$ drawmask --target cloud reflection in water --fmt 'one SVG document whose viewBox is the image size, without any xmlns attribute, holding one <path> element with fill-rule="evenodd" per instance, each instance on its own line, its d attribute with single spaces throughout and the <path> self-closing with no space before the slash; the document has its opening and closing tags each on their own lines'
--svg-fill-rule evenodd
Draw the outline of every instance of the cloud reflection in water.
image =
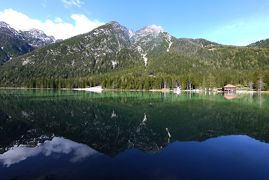
<svg viewBox="0 0 269 180">
<path fill-rule="evenodd" d="M 83 160 L 83 159 L 93 155 L 97 155 L 99 153 L 98 152 L 91 148 L 83 144 L 80 144 L 70 140 L 63 138 L 58 137 L 54 137 L 51 141 L 46 141 L 42 144 L 40 144 L 35 147 L 19 146 L 15 146 L 13 147 L 8 151 L 2 154 L 0 154 L 0 162 L 4 165 L 8 167 L 12 165 L 20 162 L 27 159 L 28 158 L 39 155 L 49 156 L 53 154 L 53 153 L 70 154 L 72 153 L 72 156 L 69 161 L 74 163 Z"/>
</svg>

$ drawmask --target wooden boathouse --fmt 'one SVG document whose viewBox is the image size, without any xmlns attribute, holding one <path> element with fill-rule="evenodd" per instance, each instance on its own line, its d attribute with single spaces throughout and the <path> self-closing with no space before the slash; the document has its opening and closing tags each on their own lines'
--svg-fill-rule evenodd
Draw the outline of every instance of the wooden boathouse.
<svg viewBox="0 0 269 180">
<path fill-rule="evenodd" d="M 224 93 L 236 93 L 236 86 L 231 84 L 228 84 L 224 86 L 223 89 Z"/>
</svg>

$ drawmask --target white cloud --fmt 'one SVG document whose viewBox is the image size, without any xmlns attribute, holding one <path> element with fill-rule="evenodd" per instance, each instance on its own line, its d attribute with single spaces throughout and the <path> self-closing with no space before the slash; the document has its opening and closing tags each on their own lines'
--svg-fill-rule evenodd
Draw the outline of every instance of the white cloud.
<svg viewBox="0 0 269 180">
<path fill-rule="evenodd" d="M 65 7 L 68 8 L 73 6 L 80 7 L 81 7 L 82 4 L 85 4 L 80 0 L 61 0 L 64 4 Z"/>
<path fill-rule="evenodd" d="M 20 12 L 16 11 L 12 9 L 6 9 L 2 11 L 0 11 L 0 21 L 3 21 L 7 23 L 12 27 L 18 30 L 29 30 L 33 28 L 39 29 L 43 31 L 48 35 L 52 35 L 53 36 L 57 39 L 66 39 L 76 35 L 86 33 L 103 24 L 105 24 L 97 20 L 92 20 L 90 19 L 86 16 L 82 14 L 73 14 L 69 17 L 73 20 L 73 23 L 65 22 L 59 17 L 56 17 L 54 20 L 48 19 L 44 21 L 32 18 Z"/>
<path fill-rule="evenodd" d="M 57 23 L 63 23 L 63 22 L 62 18 L 58 17 L 57 17 L 53 20 Z"/>
</svg>

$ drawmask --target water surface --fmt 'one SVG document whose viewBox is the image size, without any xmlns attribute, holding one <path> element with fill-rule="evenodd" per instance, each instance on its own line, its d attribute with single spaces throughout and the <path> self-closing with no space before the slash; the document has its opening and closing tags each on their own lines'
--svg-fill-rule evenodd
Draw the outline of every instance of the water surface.
<svg viewBox="0 0 269 180">
<path fill-rule="evenodd" d="M 106 92 L 101 94 L 67 91 L 15 90 L 0 90 L 0 169 L 1 179 L 131 179 L 268 179 L 269 157 L 269 95 L 243 95 L 233 98 L 220 95 L 182 94 L 181 95 L 143 92 Z"/>
</svg>

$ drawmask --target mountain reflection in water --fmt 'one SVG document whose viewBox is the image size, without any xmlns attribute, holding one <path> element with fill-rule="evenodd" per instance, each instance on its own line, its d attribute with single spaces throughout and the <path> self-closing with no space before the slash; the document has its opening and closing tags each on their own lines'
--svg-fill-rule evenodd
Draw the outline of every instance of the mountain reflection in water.
<svg viewBox="0 0 269 180">
<path fill-rule="evenodd" d="M 63 154 L 72 154 L 72 159 L 71 157 L 70 162 L 77 162 L 83 159 L 92 155 L 99 154 L 94 150 L 85 145 L 77 143 L 74 142 L 63 138 L 55 137 L 53 139 L 49 141 L 45 141 L 43 144 L 39 144 L 35 147 L 19 146 L 15 146 L 11 148 L 6 152 L 0 155 L 0 162 L 6 166 L 8 167 L 14 164 L 18 163 L 31 157 L 43 155 L 46 156 L 50 156 L 54 153 Z"/>
<path fill-rule="evenodd" d="M 57 179 L 73 179 L 77 178 L 104 179 L 195 179 L 268 179 L 267 170 L 269 166 L 269 145 L 255 140 L 246 136 L 239 136 L 229 136 L 214 138 L 201 142 L 173 142 L 157 153 L 146 153 L 134 148 L 128 149 L 114 157 L 109 157 L 96 151 L 89 147 L 63 138 L 54 137 L 51 141 L 47 141 L 42 144 L 32 148 L 22 147 L 15 147 L 0 156 L 0 162 L 4 164 L 0 171 L 2 178 L 9 178 L 14 177 L 14 174 L 25 179 L 31 179 L 31 177 L 51 177 Z M 34 166 L 30 162 L 37 162 Z M 27 169 L 27 174 L 24 170 Z M 244 172 L 239 172 L 244 169 Z"/>
<path fill-rule="evenodd" d="M 113 93 L 109 92 L 100 94 L 66 91 L 6 91 L 0 90 L 0 164 L 0 173 L 3 179 L 17 178 L 22 179 L 48 178 L 57 179 L 82 179 L 86 178 L 99 179 L 107 178 L 114 179 L 199 179 L 268 179 L 266 171 L 269 167 L 269 146 L 264 142 L 269 142 L 269 95 L 239 95 L 234 99 L 227 100 L 221 95 L 206 95 L 192 94 L 182 95 L 155 93 L 131 93 L 123 92 Z"/>
</svg>

